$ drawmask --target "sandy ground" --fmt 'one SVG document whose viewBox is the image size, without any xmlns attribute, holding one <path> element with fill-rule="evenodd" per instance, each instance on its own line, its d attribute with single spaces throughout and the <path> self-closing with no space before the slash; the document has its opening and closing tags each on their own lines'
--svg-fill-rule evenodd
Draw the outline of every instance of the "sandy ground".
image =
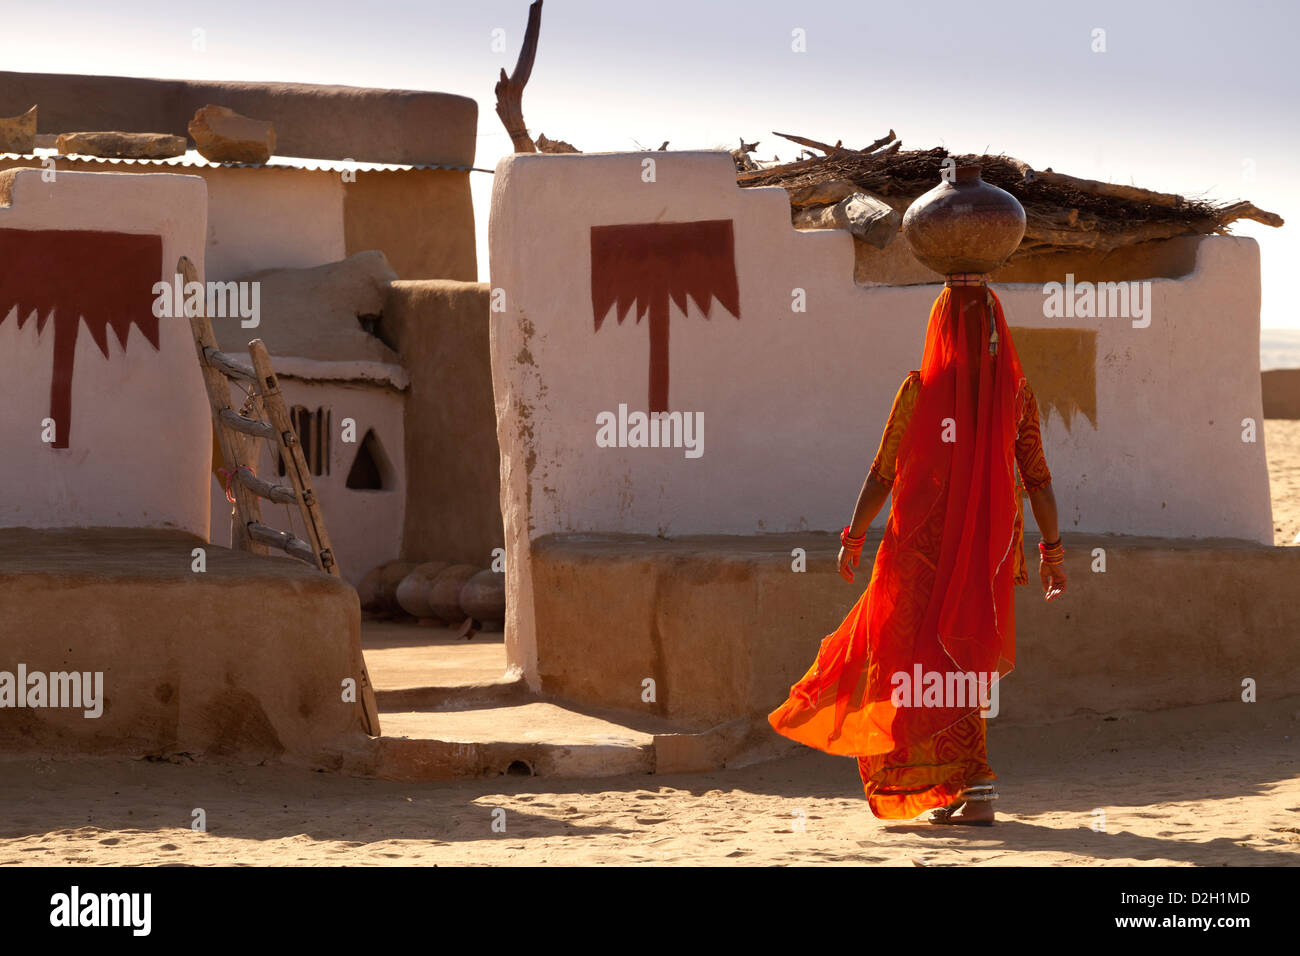
<svg viewBox="0 0 1300 956">
<path fill-rule="evenodd" d="M 341 777 L 281 767 L 241 767 L 135 761 L 7 761 L 0 764 L 0 864 L 171 865 L 635 864 L 1113 865 L 1294 865 L 1300 862 L 1300 702 L 1300 697 L 1258 704 L 1230 703 L 1149 714 L 1083 718 L 1044 727 L 992 727 L 991 760 L 1002 776 L 997 826 L 967 829 L 874 820 L 865 806 L 852 761 L 809 751 L 744 768 L 697 775 L 626 777 L 576 781 L 502 777 L 449 784 L 412 785 Z M 207 833 L 189 829 L 194 808 L 206 811 Z M 493 818 L 504 821 L 505 832 L 493 832 Z"/>
<path fill-rule="evenodd" d="M 1268 459 L 1276 545 L 1293 545 L 1300 534 L 1300 420 L 1266 419 L 1263 427 L 1266 455 Z"/>
<path fill-rule="evenodd" d="M 507 778 L 415 785 L 341 777 L 283 767 L 128 761 L 0 760 L 0 865 L 301 865 L 868 864 L 905 866 L 1004 865 L 1300 865 L 1300 697 L 1252 704 L 1230 703 L 1155 713 L 1080 718 L 1043 727 L 991 726 L 990 757 L 1001 777 L 998 826 L 969 829 L 875 820 L 866 808 L 853 762 L 809 751 L 739 769 L 696 775 L 619 777 L 590 780 Z M 1264 427 L 1273 493 L 1276 543 L 1291 545 L 1300 531 L 1300 421 L 1267 420 Z M 196 807 L 206 813 L 207 833 L 190 829 Z"/>
</svg>

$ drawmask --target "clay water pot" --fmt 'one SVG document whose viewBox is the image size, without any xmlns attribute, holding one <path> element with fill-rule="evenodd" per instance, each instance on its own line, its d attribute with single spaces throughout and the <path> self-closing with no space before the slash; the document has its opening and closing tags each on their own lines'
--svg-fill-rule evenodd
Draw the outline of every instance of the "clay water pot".
<svg viewBox="0 0 1300 956">
<path fill-rule="evenodd" d="M 429 598 L 429 591 L 438 574 L 448 566 L 448 562 L 427 562 L 419 565 L 402 579 L 396 590 L 395 596 L 397 604 L 408 614 L 419 619 L 429 618 L 433 616 Z"/>
<path fill-rule="evenodd" d="M 379 584 L 381 571 L 381 567 L 375 567 L 366 573 L 357 588 L 360 606 L 364 610 L 373 610 L 377 608 Z"/>
<path fill-rule="evenodd" d="M 498 626 L 505 622 L 505 574 L 484 569 L 476 574 L 461 587 L 459 598 L 461 608 L 467 615 L 484 624 Z"/>
<path fill-rule="evenodd" d="M 939 274 L 967 273 L 989 273 L 1000 267 L 1019 245 L 1025 232 L 1026 216 L 1020 202 L 1009 193 L 982 180 L 979 165 L 957 166 L 955 182 L 944 181 L 919 197 L 909 206 L 903 217 L 902 230 L 917 260 Z"/>
<path fill-rule="evenodd" d="M 382 610 L 392 613 L 401 613 L 401 608 L 396 599 L 396 591 L 401 582 L 415 567 L 415 563 L 399 560 L 393 560 L 381 566 L 378 586 L 376 595 L 378 607 Z"/>
<path fill-rule="evenodd" d="M 396 600 L 396 590 L 403 578 L 416 567 L 413 563 L 396 560 L 384 563 L 367 573 L 357 589 L 362 609 L 381 612 L 400 613 L 401 609 Z"/>
<path fill-rule="evenodd" d="M 461 608 L 459 598 L 461 587 L 481 569 L 473 566 L 456 564 L 443 569 L 433 581 L 428 592 L 428 602 L 434 616 L 452 624 L 461 622 L 468 616 Z"/>
</svg>

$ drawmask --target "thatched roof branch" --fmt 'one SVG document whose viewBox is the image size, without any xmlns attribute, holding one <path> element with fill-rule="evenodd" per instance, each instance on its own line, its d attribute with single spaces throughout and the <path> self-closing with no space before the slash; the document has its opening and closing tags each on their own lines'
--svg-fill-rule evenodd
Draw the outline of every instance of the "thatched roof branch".
<svg viewBox="0 0 1300 956">
<path fill-rule="evenodd" d="M 1026 209 L 1027 227 L 1024 241 L 1013 258 L 1072 250 L 1108 250 L 1140 242 L 1183 235 L 1221 233 L 1236 219 L 1249 219 L 1275 227 L 1283 225 L 1283 218 L 1245 201 L 1223 204 L 1119 184 L 1105 183 L 1032 168 L 1020 160 L 1004 155 L 951 154 L 944 148 L 902 151 L 891 129 L 889 136 L 864 150 L 851 150 L 785 134 L 785 138 L 823 150 L 827 155 L 760 169 L 738 171 L 737 182 L 743 187 L 780 185 L 789 192 L 794 213 L 806 222 L 820 220 L 819 208 L 839 202 L 853 189 L 890 201 L 897 209 L 937 185 L 945 160 L 982 165 L 982 179 L 1015 195 Z M 886 149 L 878 149 L 882 142 L 892 143 Z"/>
</svg>

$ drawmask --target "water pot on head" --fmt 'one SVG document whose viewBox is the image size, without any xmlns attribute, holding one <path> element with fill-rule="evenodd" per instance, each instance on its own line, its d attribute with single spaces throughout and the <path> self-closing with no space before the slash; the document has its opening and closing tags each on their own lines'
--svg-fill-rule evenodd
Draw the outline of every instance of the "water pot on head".
<svg viewBox="0 0 1300 956">
<path fill-rule="evenodd" d="M 960 273 L 989 273 L 1001 266 L 1018 247 L 1025 232 L 1026 218 L 1023 207 L 1013 195 L 981 180 L 979 164 L 957 166 L 954 182 L 945 180 L 916 199 L 905 212 L 902 229 L 916 259 L 928 268 L 945 275 Z"/>
</svg>

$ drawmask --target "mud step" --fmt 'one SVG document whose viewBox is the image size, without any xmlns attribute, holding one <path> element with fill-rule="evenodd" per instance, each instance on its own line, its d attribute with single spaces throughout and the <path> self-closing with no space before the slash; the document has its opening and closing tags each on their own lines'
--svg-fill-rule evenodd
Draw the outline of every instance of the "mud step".
<svg viewBox="0 0 1300 956">
<path fill-rule="evenodd" d="M 362 644 L 380 710 L 382 736 L 373 740 L 363 774 L 404 781 L 429 781 L 508 774 L 554 777 L 600 777 L 626 774 L 704 771 L 723 767 L 753 747 L 754 729 L 750 721 L 740 720 L 706 730 L 688 730 L 653 715 L 589 709 L 578 710 L 561 701 L 538 699 L 519 676 L 506 673 L 506 656 L 502 634 L 481 633 L 466 641 L 448 629 L 369 620 L 363 623 Z M 764 726 L 759 737 L 776 737 Z"/>
<path fill-rule="evenodd" d="M 533 702 L 460 710 L 425 710 L 381 714 L 383 736 L 377 739 L 375 775 L 387 779 L 415 781 L 498 775 L 596 777 L 655 772 L 655 735 L 545 702 Z"/>
<path fill-rule="evenodd" d="M 475 684 L 461 684 L 442 687 L 434 686 L 376 689 L 376 700 L 381 715 L 413 711 L 450 710 L 503 705 L 526 702 L 529 696 L 523 678 L 501 679 Z"/>
<path fill-rule="evenodd" d="M 450 629 L 422 627 L 407 623 L 365 621 L 362 632 L 363 651 L 381 713 L 472 707 L 524 702 L 528 692 L 521 676 L 506 674 L 506 658 L 503 635 L 499 632 L 479 633 L 469 640 L 459 637 Z"/>
</svg>

